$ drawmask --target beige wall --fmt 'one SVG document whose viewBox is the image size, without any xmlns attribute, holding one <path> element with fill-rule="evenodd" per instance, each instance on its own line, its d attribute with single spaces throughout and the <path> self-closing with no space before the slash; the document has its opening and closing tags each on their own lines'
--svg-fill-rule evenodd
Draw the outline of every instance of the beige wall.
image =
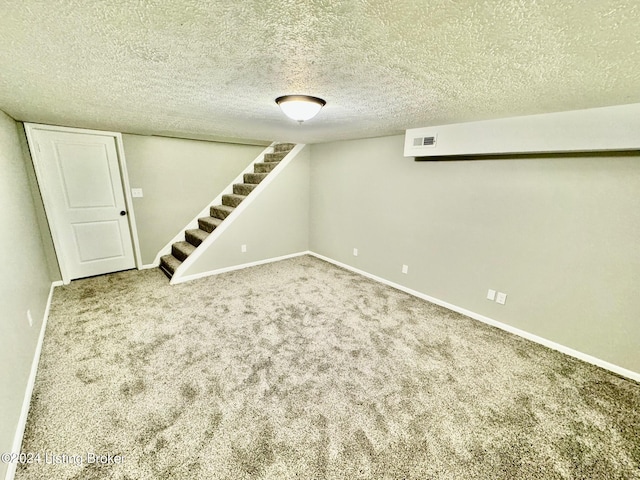
<svg viewBox="0 0 640 480">
<path fill-rule="evenodd" d="M 123 141 L 131 188 L 143 188 L 144 198 L 133 198 L 135 215 L 143 264 L 151 264 L 159 250 L 167 243 L 250 163 L 264 150 L 264 146 L 241 145 L 161 137 L 130 135 L 124 134 Z"/>
<path fill-rule="evenodd" d="M 306 251 L 309 249 L 309 178 L 310 148 L 307 146 L 299 153 L 247 207 L 237 219 L 227 228 L 213 245 L 201 256 L 196 264 L 184 273 L 188 276 L 229 267 Z M 247 245 L 247 252 L 241 253 L 242 244 Z"/>
<path fill-rule="evenodd" d="M 32 186 L 29 182 L 16 122 L 0 111 L 0 203 L 3 207 L 0 211 L 0 248 L 3 252 L 2 273 L 0 280 L 0 366 L 0 452 L 11 451 L 38 338 L 41 328 L 51 281 L 46 266 L 46 260 L 32 198 Z M 30 327 L 27 320 L 27 309 L 31 311 L 35 323 Z M 0 478 L 4 478 L 7 465 L 0 462 Z"/>
<path fill-rule="evenodd" d="M 310 247 L 313 251 L 426 294 L 639 373 L 640 352 L 638 348 L 640 300 L 637 289 L 640 284 L 640 207 L 640 156 L 625 155 L 500 159 L 465 161 L 419 162 L 403 157 L 403 136 L 312 145 L 310 197 Z M 505 306 L 484 299 L 489 288 L 509 294 Z M 408 275 L 401 274 L 402 263 L 410 266 Z M 359 248 L 359 257 L 351 255 L 354 247 Z"/>
</svg>

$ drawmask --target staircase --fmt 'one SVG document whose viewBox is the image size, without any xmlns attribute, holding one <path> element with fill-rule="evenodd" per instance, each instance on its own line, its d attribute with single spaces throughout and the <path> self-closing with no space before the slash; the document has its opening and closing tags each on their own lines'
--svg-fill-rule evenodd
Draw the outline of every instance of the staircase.
<svg viewBox="0 0 640 480">
<path fill-rule="evenodd" d="M 233 211 L 278 164 L 293 148 L 296 144 L 286 143 L 274 145 L 273 153 L 264 154 L 263 162 L 254 163 L 254 173 L 245 173 L 243 177 L 243 183 L 234 184 L 231 194 L 222 195 L 222 205 L 210 206 L 210 216 L 198 219 L 198 229 L 185 230 L 185 240 L 173 243 L 171 253 L 160 258 L 160 269 L 170 278 L 174 275 L 175 271 L 186 259 Z"/>
</svg>

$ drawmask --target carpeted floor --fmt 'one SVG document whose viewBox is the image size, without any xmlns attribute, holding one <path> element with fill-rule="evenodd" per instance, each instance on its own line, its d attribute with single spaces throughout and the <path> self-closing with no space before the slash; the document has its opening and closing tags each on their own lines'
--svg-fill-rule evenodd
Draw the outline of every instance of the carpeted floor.
<svg viewBox="0 0 640 480">
<path fill-rule="evenodd" d="M 640 478 L 640 388 L 638 384 L 377 283 L 314 258 L 305 256 L 170 287 L 160 270 L 131 271 L 83 280 L 56 289 L 22 451 L 42 454 L 39 462 L 19 467 L 16 479 L 198 479 L 624 479 Z M 93 454 L 124 456 L 100 459 L 106 464 L 96 463 Z"/>
</svg>

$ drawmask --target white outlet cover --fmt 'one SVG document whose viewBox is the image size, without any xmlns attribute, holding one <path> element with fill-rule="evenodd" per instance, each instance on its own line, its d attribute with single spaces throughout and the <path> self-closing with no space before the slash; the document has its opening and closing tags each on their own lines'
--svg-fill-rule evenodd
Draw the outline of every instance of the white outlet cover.
<svg viewBox="0 0 640 480">
<path fill-rule="evenodd" d="M 241 245 L 241 251 L 242 253 L 246 253 L 247 251 L 247 246 L 245 245 Z"/>
<path fill-rule="evenodd" d="M 497 295 L 496 302 L 503 305 L 506 303 L 507 294 L 506 293 L 498 292 Z"/>
<path fill-rule="evenodd" d="M 142 188 L 132 188 L 131 190 L 131 194 L 133 198 L 142 198 L 143 196 L 143 192 Z"/>
<path fill-rule="evenodd" d="M 496 295 L 496 291 L 491 289 L 489 289 L 486 298 L 489 300 L 495 300 Z"/>
<path fill-rule="evenodd" d="M 354 256 L 358 256 L 358 249 L 356 248 L 353 249 L 353 254 Z"/>
</svg>

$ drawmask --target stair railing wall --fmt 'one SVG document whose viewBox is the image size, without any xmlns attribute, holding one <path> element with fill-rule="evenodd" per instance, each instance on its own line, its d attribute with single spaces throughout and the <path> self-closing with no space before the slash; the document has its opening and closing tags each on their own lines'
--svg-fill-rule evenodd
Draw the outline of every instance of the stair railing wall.
<svg viewBox="0 0 640 480">
<path fill-rule="evenodd" d="M 277 165 L 226 218 L 219 226 L 215 228 L 193 252 L 181 264 L 175 271 L 169 284 L 181 283 L 181 277 L 215 241 L 235 220 L 260 194 L 273 180 L 297 155 L 306 145 L 298 143 Z M 186 230 L 199 228 L 198 223 L 199 218 L 208 216 L 211 206 L 221 204 L 223 195 L 232 194 L 234 184 L 243 183 L 244 175 L 248 173 L 253 173 L 255 164 L 264 161 L 265 154 L 272 153 L 277 142 L 274 142 L 259 155 L 222 191 L 206 206 L 159 251 L 154 260 L 154 265 L 159 265 L 161 257 L 171 253 L 172 245 L 177 242 L 182 241 Z"/>
<path fill-rule="evenodd" d="M 243 179 L 244 174 L 253 172 L 254 164 L 263 161 L 265 153 L 273 153 L 273 146 L 277 143 L 275 141 L 267 147 L 228 185 L 181 230 L 158 252 L 153 262 L 154 267 L 160 265 L 160 258 L 163 256 L 171 253 L 172 245 L 177 242 L 181 241 L 184 237 L 184 232 L 189 229 L 198 229 L 198 219 L 209 215 L 210 207 L 221 203 L 223 194 L 224 195 L 232 193 L 234 183 L 241 183 Z"/>
<path fill-rule="evenodd" d="M 184 274 L 199 258 L 224 232 L 228 228 L 233 224 L 236 218 L 252 203 L 258 199 L 261 193 L 298 154 L 307 144 L 297 144 L 278 164 L 253 190 L 225 219 L 220 225 L 213 230 L 195 250 L 192 254 L 189 255 L 175 271 L 170 281 L 170 284 L 182 283 L 181 279 Z M 242 175 L 231 184 L 224 190 L 233 189 L 233 183 L 238 183 L 242 180 Z M 272 153 L 266 151 L 256 160 L 260 160 L 264 157 L 264 153 Z M 216 202 L 221 200 L 222 195 L 213 201 Z M 274 142 L 269 148 L 273 151 Z"/>
</svg>

